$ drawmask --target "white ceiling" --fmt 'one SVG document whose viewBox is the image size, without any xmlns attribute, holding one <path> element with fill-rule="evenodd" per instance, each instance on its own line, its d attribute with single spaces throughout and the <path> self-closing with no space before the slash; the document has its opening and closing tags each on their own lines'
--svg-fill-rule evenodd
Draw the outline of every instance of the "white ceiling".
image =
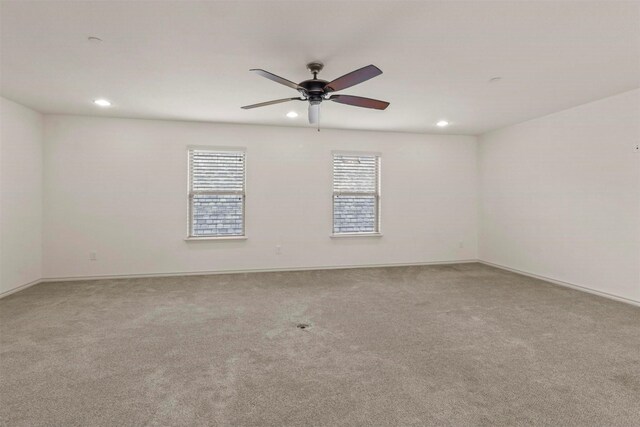
<svg viewBox="0 0 640 427">
<path fill-rule="evenodd" d="M 86 1 L 3 1 L 1 5 L 1 92 L 6 97 L 46 113 L 55 113 L 298 126 L 307 126 L 304 103 L 281 104 L 254 110 L 240 110 L 241 105 L 298 95 L 295 91 L 249 72 L 249 68 L 262 68 L 294 81 L 308 79 L 305 64 L 315 59 L 326 63 L 320 77 L 329 80 L 365 65 L 376 64 L 385 74 L 343 92 L 392 102 L 386 111 L 362 109 L 329 102 L 323 104 L 322 127 L 418 132 L 476 134 L 640 87 L 640 2 L 522 1 L 370 2 L 296 2 Z M 98 109 L 90 100 L 104 96 L 115 104 L 109 109 Z M 434 125 L 440 119 L 450 120 L 451 126 L 442 130 Z M 292 109 L 302 114 L 295 120 L 284 117 Z M 104 39 L 98 45 L 87 41 L 88 35 Z M 496 75 L 503 78 L 496 84 L 487 81 Z"/>
</svg>

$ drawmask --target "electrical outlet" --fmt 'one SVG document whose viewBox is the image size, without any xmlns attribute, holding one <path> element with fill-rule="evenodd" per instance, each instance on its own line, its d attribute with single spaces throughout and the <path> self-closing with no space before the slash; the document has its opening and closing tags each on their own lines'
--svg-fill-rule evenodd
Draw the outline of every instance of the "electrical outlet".
<svg viewBox="0 0 640 427">
<path fill-rule="evenodd" d="M 633 147 L 634 152 L 640 152 L 640 144 L 635 144 Z"/>
<path fill-rule="evenodd" d="M 97 259 L 97 253 L 95 252 L 90 252 L 89 255 L 89 260 L 92 261 L 96 261 Z"/>
<path fill-rule="evenodd" d="M 276 255 L 281 255 L 282 253 L 282 249 L 281 245 L 276 245 L 275 247 L 275 251 Z"/>
</svg>

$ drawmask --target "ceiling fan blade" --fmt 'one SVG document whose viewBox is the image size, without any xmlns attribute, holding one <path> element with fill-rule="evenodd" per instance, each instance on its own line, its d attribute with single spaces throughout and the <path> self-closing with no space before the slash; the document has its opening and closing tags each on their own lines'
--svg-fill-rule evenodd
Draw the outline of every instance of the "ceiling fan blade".
<svg viewBox="0 0 640 427">
<path fill-rule="evenodd" d="M 332 95 L 329 100 L 339 103 L 360 107 L 382 110 L 386 109 L 389 105 L 389 102 L 368 98 L 356 96 L 344 95 Z"/>
<path fill-rule="evenodd" d="M 368 80 L 383 73 L 380 69 L 373 65 L 369 65 L 342 76 L 328 83 L 325 87 L 325 92 L 330 92 L 339 91 L 358 84 Z"/>
<path fill-rule="evenodd" d="M 273 81 L 289 87 L 296 90 L 302 89 L 298 84 L 286 79 L 264 70 L 260 69 L 251 69 L 250 71 L 256 72 L 258 74 L 264 77 Z"/>
<path fill-rule="evenodd" d="M 281 99 L 254 104 L 240 107 L 243 109 L 250 109 L 260 107 L 277 104 L 294 100 L 304 100 L 300 98 L 283 98 L 285 99 Z"/>
<path fill-rule="evenodd" d="M 311 104 L 310 102 L 309 107 L 308 113 L 309 123 L 312 124 L 317 124 L 319 119 L 319 116 L 320 104 Z"/>
</svg>

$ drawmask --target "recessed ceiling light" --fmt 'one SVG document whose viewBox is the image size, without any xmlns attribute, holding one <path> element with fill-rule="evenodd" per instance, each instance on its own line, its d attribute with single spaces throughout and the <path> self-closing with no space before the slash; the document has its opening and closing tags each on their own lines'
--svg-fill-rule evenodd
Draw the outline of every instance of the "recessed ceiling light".
<svg viewBox="0 0 640 427">
<path fill-rule="evenodd" d="M 93 36 L 89 36 L 87 39 L 90 43 L 94 43 L 97 44 L 103 42 L 101 41 L 103 40 L 98 37 Z"/>
<path fill-rule="evenodd" d="M 96 99 L 92 102 L 97 105 L 101 107 L 107 107 L 111 106 L 111 102 L 105 99 Z"/>
<path fill-rule="evenodd" d="M 298 113 L 294 111 L 291 111 L 287 113 L 286 116 L 290 118 L 294 118 L 298 117 Z"/>
<path fill-rule="evenodd" d="M 449 122 L 444 120 L 441 120 L 436 123 L 436 125 L 439 127 L 445 127 L 449 125 Z"/>
<path fill-rule="evenodd" d="M 502 80 L 502 77 L 496 76 L 497 77 L 493 77 L 489 79 L 489 83 L 496 83 Z"/>
</svg>

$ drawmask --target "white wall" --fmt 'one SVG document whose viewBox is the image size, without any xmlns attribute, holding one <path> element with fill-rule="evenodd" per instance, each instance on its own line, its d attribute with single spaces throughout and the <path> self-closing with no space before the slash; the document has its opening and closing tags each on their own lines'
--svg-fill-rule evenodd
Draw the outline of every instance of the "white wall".
<svg viewBox="0 0 640 427">
<path fill-rule="evenodd" d="M 632 150 L 640 140 L 640 90 L 636 90 L 480 136 L 478 148 L 474 137 L 326 130 L 318 133 L 310 129 L 60 116 L 44 116 L 44 194 L 42 186 L 43 118 L 38 113 L 2 98 L 0 153 L 1 293 L 44 277 L 49 278 L 406 263 L 415 263 L 479 259 L 493 263 L 640 302 L 640 154 Z M 186 149 L 188 145 L 247 146 L 247 229 L 248 241 L 186 242 Z M 382 238 L 331 238 L 331 150 L 357 150 L 382 152 Z M 97 251 L 98 261 L 89 261 L 90 251 Z M 282 245 L 283 255 L 275 255 L 275 245 Z"/>
<path fill-rule="evenodd" d="M 324 130 L 319 133 L 312 129 L 62 116 L 47 116 L 45 127 L 45 278 L 235 270 L 433 262 L 476 259 L 477 255 L 477 226 L 476 138 L 468 136 L 435 136 L 413 134 Z M 247 241 L 185 241 L 187 217 L 187 174 L 186 149 L 187 145 L 247 146 Z M 382 237 L 366 237 L 331 239 L 331 150 L 360 150 L 382 152 Z M 97 261 L 88 260 L 91 250 L 97 253 Z M 275 245 L 282 245 L 282 255 L 275 255 Z"/>
<path fill-rule="evenodd" d="M 0 295 L 38 280 L 42 277 L 42 175 L 43 119 L 40 114 L 12 101 L 0 97 Z"/>
<path fill-rule="evenodd" d="M 640 154 L 632 148 L 640 142 L 640 89 L 629 92 L 482 135 L 479 146 L 480 200 L 479 219 L 479 256 L 482 260 L 640 302 Z"/>
</svg>

